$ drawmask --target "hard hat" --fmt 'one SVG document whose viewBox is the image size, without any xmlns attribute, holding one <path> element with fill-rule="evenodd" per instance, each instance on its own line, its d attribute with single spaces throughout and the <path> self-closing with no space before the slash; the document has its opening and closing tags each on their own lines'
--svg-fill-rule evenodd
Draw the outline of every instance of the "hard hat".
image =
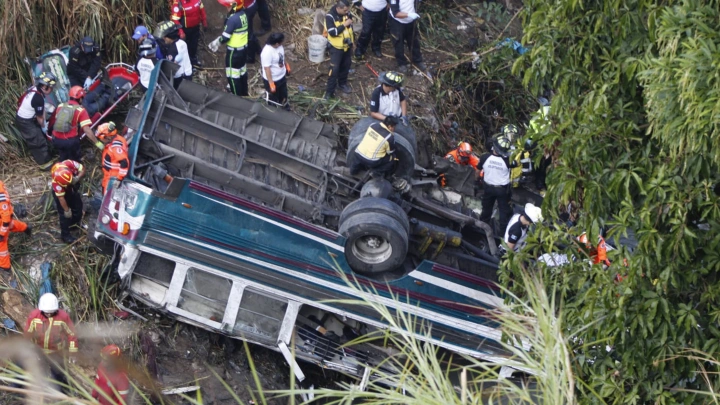
<svg viewBox="0 0 720 405">
<path fill-rule="evenodd" d="M 518 128 L 513 124 L 507 124 L 502 127 L 502 135 L 506 136 L 511 142 L 518 133 Z"/>
<path fill-rule="evenodd" d="M 171 21 L 164 21 L 159 23 L 153 35 L 157 38 L 163 38 L 179 31 L 179 25 L 178 25 Z"/>
<path fill-rule="evenodd" d="M 65 166 L 61 166 L 52 173 L 53 181 L 62 186 L 66 187 L 71 184 L 73 179 L 73 175 L 71 171 Z"/>
<path fill-rule="evenodd" d="M 48 72 L 41 72 L 39 76 L 36 79 L 35 84 L 38 85 L 54 86 L 56 83 L 57 79 L 52 73 Z"/>
<path fill-rule="evenodd" d="M 69 97 L 72 99 L 79 100 L 83 98 L 86 94 L 84 89 L 80 86 L 73 86 L 69 91 Z"/>
<path fill-rule="evenodd" d="M 531 203 L 527 203 L 524 209 L 526 216 L 532 223 L 537 223 L 543 220 L 542 212 L 540 208 Z"/>
<path fill-rule="evenodd" d="M 218 0 L 218 3 L 226 7 L 232 8 L 231 9 L 231 11 L 236 11 L 242 9 L 244 6 L 244 1 L 242 0 Z"/>
<path fill-rule="evenodd" d="M 381 83 L 393 87 L 398 88 L 402 85 L 404 78 L 402 74 L 392 71 L 387 71 L 389 72 L 384 72 L 380 74 L 379 79 Z"/>
<path fill-rule="evenodd" d="M 470 144 L 466 142 L 460 142 L 457 147 L 458 155 L 461 156 L 465 157 L 469 157 L 472 152 L 472 148 Z"/>
<path fill-rule="evenodd" d="M 155 42 L 147 38 L 142 41 L 142 42 L 139 47 L 140 52 L 141 56 L 155 55 L 156 51 L 156 47 Z"/>
<path fill-rule="evenodd" d="M 493 150 L 499 155 L 503 157 L 508 157 L 510 153 L 511 141 L 507 137 L 503 135 L 498 135 L 493 140 Z"/>
<path fill-rule="evenodd" d="M 51 293 L 46 293 L 40 297 L 38 305 L 38 309 L 43 312 L 54 312 L 59 309 L 59 305 L 57 297 Z"/>
<path fill-rule="evenodd" d="M 581 243 L 586 244 L 588 243 L 587 234 L 585 231 L 583 234 L 578 237 L 578 241 Z"/>
<path fill-rule="evenodd" d="M 86 36 L 81 41 L 81 47 L 84 53 L 92 53 L 96 45 L 92 37 Z"/>
<path fill-rule="evenodd" d="M 121 354 L 121 350 L 118 346 L 114 344 L 112 344 L 105 346 L 101 351 L 101 358 L 105 359 L 118 358 L 119 358 Z"/>
<path fill-rule="evenodd" d="M 114 137 L 117 133 L 117 129 L 114 122 L 110 121 L 99 126 L 96 136 L 99 140 L 103 140 Z"/>
</svg>

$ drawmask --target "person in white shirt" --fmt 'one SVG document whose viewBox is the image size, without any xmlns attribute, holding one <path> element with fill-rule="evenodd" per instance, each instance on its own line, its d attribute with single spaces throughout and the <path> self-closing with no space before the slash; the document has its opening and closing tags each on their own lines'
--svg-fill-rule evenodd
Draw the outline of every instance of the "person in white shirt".
<svg viewBox="0 0 720 405">
<path fill-rule="evenodd" d="M 389 28 L 395 52 L 395 56 L 399 72 L 406 73 L 408 69 L 408 61 L 404 53 L 404 47 L 406 42 L 410 51 L 412 63 L 421 71 L 425 71 L 427 68 L 423 62 L 420 45 L 420 34 L 417 28 L 416 20 L 421 16 L 415 12 L 415 0 L 390 0 L 390 11 Z"/>
<path fill-rule="evenodd" d="M 269 97 L 270 101 L 282 106 L 289 111 L 288 93 L 286 76 L 291 72 L 289 64 L 285 59 L 285 54 L 283 44 L 285 34 L 276 32 L 271 34 L 268 38 L 260 56 L 262 68 L 262 75 L 265 89 L 269 92 Z"/>
<path fill-rule="evenodd" d="M 140 46 L 141 51 L 140 52 L 141 57 L 136 64 L 135 69 L 139 74 L 141 85 L 146 92 L 150 81 L 150 77 L 155 66 L 156 47 L 152 40 L 148 39 L 145 39 Z"/>
<path fill-rule="evenodd" d="M 362 12 L 362 30 L 357 41 L 357 45 L 354 56 L 358 60 L 362 59 L 372 38 L 372 51 L 376 57 L 382 58 L 381 46 L 384 36 L 388 13 L 387 8 L 388 5 L 387 0 L 353 0 L 353 5 L 359 7 Z"/>
<path fill-rule="evenodd" d="M 192 80 L 193 69 L 189 55 L 187 43 L 180 38 L 179 31 L 179 26 L 171 21 L 166 21 L 159 24 L 156 33 L 156 37 L 162 38 L 164 45 L 163 53 L 167 59 L 181 66 L 176 72 L 174 76 L 174 86 L 177 90 L 182 80 Z"/>
</svg>

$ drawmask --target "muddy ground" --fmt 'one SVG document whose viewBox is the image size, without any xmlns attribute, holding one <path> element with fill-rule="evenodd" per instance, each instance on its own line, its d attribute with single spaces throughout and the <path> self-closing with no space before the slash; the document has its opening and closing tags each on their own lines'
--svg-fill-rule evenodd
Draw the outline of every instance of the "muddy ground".
<svg viewBox="0 0 720 405">
<path fill-rule="evenodd" d="M 251 403 L 256 388 L 243 344 L 173 320 L 126 299 L 122 303 L 143 318 L 130 315 L 111 305 L 100 309 L 99 319 L 109 322 L 97 329 L 129 331 L 128 337 L 114 341 L 122 347 L 138 370 L 147 370 L 164 389 L 200 385 L 204 404 Z M 409 99 L 409 114 L 443 121 L 435 112 L 438 101 L 433 93 L 434 71 L 452 55 L 472 52 L 501 34 L 519 39 L 519 21 L 511 19 L 519 5 L 486 9 L 484 15 L 476 1 L 449 2 L 447 9 L 435 4 L 433 10 L 441 10 L 428 18 L 425 2 L 420 8 L 424 24 L 434 24 L 434 30 L 454 39 L 445 42 L 440 35 L 431 43 L 423 42 L 423 56 L 430 69 L 430 75 L 414 72 L 406 75 L 404 90 Z M 14 258 L 33 273 L 44 260 L 55 261 L 72 257 L 75 262 L 53 273 L 60 295 L 68 299 L 75 294 L 90 294 L 87 285 L 69 285 L 66 279 L 90 281 L 83 273 L 72 279 L 57 272 L 82 272 L 81 268 L 103 268 L 108 259 L 96 259 L 97 252 L 84 237 L 70 247 L 60 243 L 56 212 L 52 209 L 49 191 L 49 175 L 34 168 L 28 159 L 21 159 L 4 179 L 15 202 L 25 204 L 36 233 L 31 241 L 15 234 L 11 238 L 11 251 L 16 252 Z M 273 19 L 273 30 L 286 32 L 286 55 L 294 71 L 288 81 L 293 110 L 299 114 L 308 114 L 328 105 L 320 100 L 324 93 L 329 61 L 316 65 L 307 60 L 307 38 L 312 26 L 284 27 L 279 23 L 307 22 L 310 18 L 298 16 L 298 7 L 269 0 Z M 382 47 L 384 58 L 376 58 L 368 53 L 364 62 L 353 62 L 350 78 L 351 94 L 338 94 L 346 108 L 317 118 L 333 120 L 344 131 L 368 111 L 370 95 L 379 82 L 367 63 L 377 72 L 395 69 L 392 45 L 387 32 Z M 205 0 L 210 28 L 203 35 L 199 48 L 203 69 L 196 74 L 195 81 L 217 88 L 224 88 L 227 82 L 224 76 L 224 50 L 212 54 L 205 45 L 221 34 L 226 10 L 214 0 Z M 249 350 L 263 390 L 287 389 L 290 385 L 289 368 L 280 354 L 251 344 Z M 19 277 L 4 275 L 0 283 L 8 288 L 0 301 L 7 318 L 19 320 L 32 307 L 26 299 L 34 292 L 26 291 L 25 299 L 12 291 Z M 84 375 L 93 377 L 99 349 L 110 341 L 88 332 L 84 336 L 79 364 Z M 343 377 L 303 363 L 303 369 L 311 383 L 322 386 L 330 386 Z M 258 55 L 255 65 L 248 65 L 251 97 L 260 98 L 263 93 Z M 98 156 L 88 148 L 89 178 L 99 181 Z M 420 137 L 427 153 L 442 153 L 450 144 L 431 144 L 428 138 Z M 87 180 L 83 187 L 87 207 L 99 189 L 97 184 Z M 86 312 L 72 314 L 77 319 L 96 319 L 96 315 Z M 153 383 L 139 374 L 136 381 L 142 389 Z M 91 226 L 95 218 L 90 208 L 84 221 Z M 118 288 L 111 286 L 107 293 L 114 297 L 118 295 Z M 17 399 L 1 396 L 2 403 L 14 403 Z M 167 398 L 175 403 L 184 403 L 177 395 Z M 287 403 L 286 398 L 268 402 L 272 404 Z M 259 38 L 262 46 L 269 33 Z M 259 19 L 255 18 L 255 28 L 260 29 Z M 492 9 L 498 14 L 493 23 Z M 66 302 L 64 306 L 72 309 L 72 305 Z M 71 294 L 63 288 L 74 289 Z M 10 337 L 16 333 L 5 331 Z"/>
</svg>

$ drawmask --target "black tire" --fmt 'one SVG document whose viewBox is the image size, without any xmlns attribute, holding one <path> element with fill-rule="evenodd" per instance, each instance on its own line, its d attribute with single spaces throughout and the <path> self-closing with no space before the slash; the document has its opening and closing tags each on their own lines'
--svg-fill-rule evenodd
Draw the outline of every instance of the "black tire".
<svg viewBox="0 0 720 405">
<path fill-rule="evenodd" d="M 356 215 L 366 213 L 375 213 L 389 216 L 396 220 L 409 235 L 409 220 L 407 215 L 400 206 L 389 200 L 375 197 L 365 197 L 352 202 L 345 207 L 342 212 L 339 219 L 339 227 L 342 229 L 344 223 L 350 218 Z"/>
<path fill-rule="evenodd" d="M 407 127 L 401 124 L 398 124 L 395 129 L 395 134 L 405 139 L 412 148 L 414 154 L 417 155 L 417 143 L 416 136 L 415 132 L 413 128 L 409 126 Z"/>
<path fill-rule="evenodd" d="M 397 177 L 402 177 L 409 181 L 414 173 L 416 160 L 415 151 L 406 139 L 396 136 L 395 139 L 395 152 L 394 154 L 397 160 L 395 170 L 393 174 Z"/>
<path fill-rule="evenodd" d="M 345 256 L 350 267 L 358 274 L 375 275 L 394 270 L 403 264 L 407 255 L 409 238 L 408 234 L 400 223 L 392 216 L 376 212 L 361 212 L 350 217 L 340 225 L 340 233 L 346 237 Z"/>
</svg>

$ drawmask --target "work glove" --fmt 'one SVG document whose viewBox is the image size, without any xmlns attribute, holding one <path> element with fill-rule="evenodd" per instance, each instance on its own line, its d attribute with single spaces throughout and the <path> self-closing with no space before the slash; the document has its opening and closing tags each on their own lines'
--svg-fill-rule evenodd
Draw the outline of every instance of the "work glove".
<svg viewBox="0 0 720 405">
<path fill-rule="evenodd" d="M 88 77 L 85 81 L 83 85 L 83 88 L 87 90 L 92 85 L 93 81 L 92 79 Z"/>
<path fill-rule="evenodd" d="M 95 144 L 95 146 L 99 148 L 100 150 L 104 150 L 104 145 L 101 141 L 97 141 Z"/>
<path fill-rule="evenodd" d="M 65 210 L 63 214 L 65 219 L 71 219 L 72 217 L 72 211 L 70 210 Z"/>
<path fill-rule="evenodd" d="M 286 70 L 286 74 L 288 74 L 288 76 L 291 72 L 291 68 L 289 64 L 289 63 L 286 62 L 285 64 Z"/>
<path fill-rule="evenodd" d="M 184 32 L 183 29 L 179 29 L 179 33 L 180 39 L 183 39 L 183 41 L 186 37 Z"/>
<path fill-rule="evenodd" d="M 412 18 L 410 19 L 415 20 L 421 17 L 420 16 L 418 13 L 412 12 L 410 13 L 408 13 L 408 18 Z"/>
<path fill-rule="evenodd" d="M 399 118 L 401 119 L 400 120 L 403 125 L 407 127 L 408 125 L 409 127 L 409 120 L 407 116 L 403 116 Z"/>
<path fill-rule="evenodd" d="M 220 44 L 221 36 L 219 36 L 208 45 L 209 49 L 213 52 L 217 52 L 220 46 Z"/>
<path fill-rule="evenodd" d="M 276 91 L 276 86 L 274 82 L 272 81 L 269 82 L 270 91 L 271 93 L 275 93 Z"/>
</svg>

